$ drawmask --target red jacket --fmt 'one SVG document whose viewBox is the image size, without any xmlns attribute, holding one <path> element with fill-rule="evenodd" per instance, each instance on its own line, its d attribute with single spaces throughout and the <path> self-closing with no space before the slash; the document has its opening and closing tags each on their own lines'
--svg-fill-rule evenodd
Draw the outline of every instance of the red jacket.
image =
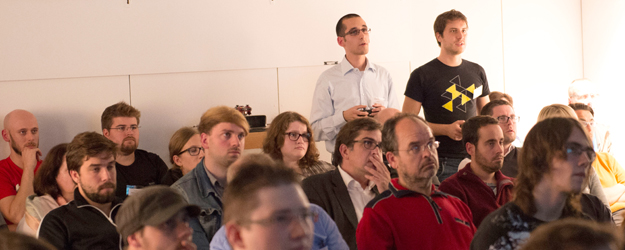
<svg viewBox="0 0 625 250">
<path fill-rule="evenodd" d="M 479 177 L 474 174 L 469 163 L 457 173 L 446 179 L 440 184 L 439 189 L 442 191 L 457 197 L 470 207 L 473 217 L 473 222 L 477 228 L 486 216 L 506 203 L 512 200 L 513 179 L 504 175 L 499 170 L 494 174 L 497 181 L 497 195 L 495 195 L 491 188 L 484 183 Z"/>
<path fill-rule="evenodd" d="M 427 196 L 407 189 L 399 184 L 397 179 L 393 179 L 389 185 L 389 189 L 379 195 L 367 204 L 356 232 L 358 250 L 409 249 L 429 249 L 452 250 L 469 249 L 470 243 L 476 230 L 471 221 L 472 216 L 469 208 L 457 198 L 437 190 L 432 186 L 431 195 Z"/>
</svg>

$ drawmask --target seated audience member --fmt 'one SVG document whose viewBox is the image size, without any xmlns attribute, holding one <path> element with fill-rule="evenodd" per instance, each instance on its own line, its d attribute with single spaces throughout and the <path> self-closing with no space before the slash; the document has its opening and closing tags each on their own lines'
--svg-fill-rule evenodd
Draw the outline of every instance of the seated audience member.
<svg viewBox="0 0 625 250">
<path fill-rule="evenodd" d="M 115 165 L 115 159 L 117 147 L 115 143 L 95 132 L 85 132 L 77 135 L 67 147 L 66 160 L 70 176 L 78 187 L 74 192 L 74 200 L 65 205 L 51 211 L 42 219 L 38 233 L 38 237 L 47 241 L 58 249 L 119 249 L 121 240 L 113 220 L 123 200 L 115 197 L 116 172 Z"/>
<path fill-rule="evenodd" d="M 5 159 L 0 161 L 0 212 L 5 216 L 5 222 L 12 231 L 15 231 L 18 223 L 24 215 L 26 198 L 34 193 L 33 184 L 34 176 L 41 163 L 39 159 L 41 152 L 38 147 L 39 145 L 39 137 L 37 120 L 33 114 L 24 110 L 14 110 L 5 116 L 4 121 L 4 128 L 2 131 L 2 137 L 10 146 L 10 155 Z"/>
<path fill-rule="evenodd" d="M 504 159 L 503 154 L 503 148 L 504 136 L 497 120 L 489 116 L 476 116 L 467 120 L 463 125 L 462 129 L 464 142 L 468 153 L 471 157 L 471 162 L 464 168 L 441 183 L 439 189 L 444 192 L 448 193 L 457 197 L 470 207 L 472 213 L 474 226 L 478 227 L 482 220 L 489 214 L 512 199 L 512 193 L 513 183 L 512 179 L 502 174 L 500 170 L 502 167 Z"/>
<path fill-rule="evenodd" d="M 116 197 L 124 198 L 132 192 L 140 188 L 151 185 L 159 184 L 167 171 L 167 166 L 159 156 L 141 149 L 137 149 L 139 144 L 139 135 L 140 111 L 124 102 L 120 102 L 106 108 L 102 114 L 101 119 L 102 132 L 105 137 L 117 144 L 119 149 L 116 156 L 117 182 Z"/>
<path fill-rule="evenodd" d="M 361 221 L 357 229 L 358 250 L 376 249 L 467 249 L 475 232 L 475 228 L 472 223 L 471 210 L 460 199 L 438 191 L 432 183 L 432 179 L 436 174 L 439 167 L 437 149 L 439 143 L 435 139 L 426 121 L 422 118 L 410 113 L 401 113 L 386 121 L 383 131 L 382 147 L 391 166 L 397 170 L 399 178 L 392 180 L 387 191 L 383 192 L 367 204 Z"/>
<path fill-rule="evenodd" d="M 625 208 L 625 171 L 611 154 L 604 152 L 597 152 L 597 158 L 592 165 L 598 176 L 610 206 L 610 208 L 613 213 L 613 218 L 617 226 L 621 225 L 623 221 L 623 212 Z M 593 131 L 594 113 L 591 107 L 581 103 L 574 103 L 568 105 L 573 108 L 578 116 L 579 120 L 587 131 L 589 135 L 593 135 Z M 596 144 L 593 144 L 596 149 Z"/>
<path fill-rule="evenodd" d="M 511 107 L 512 105 L 513 107 L 513 99 L 509 94 L 500 92 L 498 91 L 493 91 L 489 94 L 489 98 L 490 102 L 497 100 L 503 100 L 509 103 Z"/>
<path fill-rule="evenodd" d="M 569 105 L 579 103 L 592 107 L 595 100 L 599 95 L 594 84 L 589 79 L 575 79 L 570 85 L 568 90 L 569 98 Z M 609 130 L 607 126 L 594 122 L 594 111 L 593 114 L 593 133 L 590 134 L 593 138 L 593 145 L 596 152 L 605 152 L 610 153 L 612 142 Z M 577 110 L 574 106 L 573 109 Z"/>
<path fill-rule="evenodd" d="M 193 250 L 197 247 L 192 243 L 192 230 L 189 226 L 189 219 L 199 216 L 200 208 L 195 205 L 189 205 L 187 201 L 176 191 L 170 187 L 162 186 L 152 186 L 141 190 L 126 199 L 120 208 L 116 216 L 117 230 L 128 247 L 127 250 L 175 249 L 180 250 Z"/>
<path fill-rule="evenodd" d="M 313 175 L 323 173 L 335 169 L 335 167 L 324 161 L 319 160 L 319 153 L 313 140 L 312 129 L 306 118 L 295 112 L 284 112 L 275 117 L 269 126 L 266 136 L 263 143 L 263 152 L 270 155 L 275 160 L 282 161 L 286 167 L 291 168 L 303 178 Z"/>
<path fill-rule="evenodd" d="M 623 237 L 613 225 L 609 223 L 597 223 L 585 220 L 568 218 L 539 226 L 531 233 L 527 243 L 523 246 L 522 250 L 622 250 L 624 246 Z"/>
<path fill-rule="evenodd" d="M 193 243 L 197 245 L 198 249 L 208 249 L 213 236 L 222 224 L 222 199 L 226 182 L 226 172 L 229 166 L 241 156 L 249 129 L 249 125 L 243 115 L 232 107 L 219 106 L 208 109 L 202 116 L 198 128 L 200 134 L 202 146 L 205 152 L 205 156 L 192 171 L 182 177 L 171 186 L 180 192 L 190 204 L 197 205 L 203 210 L 198 217 L 191 219 L 190 224 L 193 230 Z"/>
<path fill-rule="evenodd" d="M 338 249 L 347 250 L 348 246 L 340 234 L 335 223 L 322 208 L 314 204 L 310 204 L 310 210 L 317 215 L 314 221 L 314 237 L 312 249 L 315 250 L 319 250 L 323 249 L 334 250 Z M 265 154 L 248 154 L 240 158 L 228 168 L 227 175 L 228 183 L 235 177 L 238 170 L 247 166 L 272 167 L 283 166 L 280 164 L 276 164 L 270 157 Z M 210 250 L 232 250 L 227 240 L 225 226 L 223 226 L 217 231 L 210 244 Z"/>
<path fill-rule="evenodd" d="M 518 167 L 517 158 L 521 148 L 517 148 L 513 143 L 517 137 L 517 125 L 520 120 L 520 116 L 516 116 L 513 105 L 503 100 L 494 100 L 486 104 L 481 111 L 481 115 L 488 115 L 498 120 L 500 128 L 502 129 L 504 136 L 504 140 L 503 144 L 504 148 L 504 160 L 501 172 L 506 176 L 515 178 L 518 172 Z"/>
<path fill-rule="evenodd" d="M 375 197 L 381 191 L 387 190 L 390 179 L 390 174 L 383 162 L 379 146 L 382 140 L 381 125 L 376 121 L 370 118 L 359 118 L 346 123 L 340 130 L 337 136 L 335 147 L 332 158 L 332 163 L 338 169 L 304 179 L 302 186 L 310 202 L 318 205 L 324 209 L 336 223 L 349 248 L 353 250 L 357 249 L 356 244 L 356 229 L 362 217 L 363 211 L 367 203 Z"/>
<path fill-rule="evenodd" d="M 76 185 L 71 178 L 68 171 L 65 156 L 67 149 L 67 143 L 63 143 L 55 146 L 48 153 L 35 176 L 34 183 L 34 188 L 35 194 L 28 197 L 26 201 L 26 210 L 25 215 L 18 225 L 17 232 L 19 232 L 35 236 L 42 218 L 50 211 L 58 207 L 66 204 L 74 199 L 74 190 Z"/>
<path fill-rule="evenodd" d="M 587 130 L 593 141 L 593 146 L 596 152 L 603 152 L 610 153 L 610 151 L 612 144 L 611 138 L 608 129 L 604 126 L 596 123 L 594 117 L 594 112 L 593 108 L 585 104 L 581 103 L 572 103 L 568 105 L 574 110 L 578 117 L 580 122 L 584 125 Z"/>
<path fill-rule="evenodd" d="M 540 112 L 538 118 L 538 122 L 539 122 L 548 118 L 558 117 L 578 119 L 578 118 L 574 110 L 570 107 L 566 105 L 558 104 L 554 104 L 544 107 Z M 609 208 L 609 202 L 601 185 L 600 179 L 595 169 L 591 168 L 589 177 L 587 182 L 583 186 L 583 192 L 593 195 L 597 197 Z"/>
<path fill-rule="evenodd" d="M 199 133 L 196 129 L 189 127 L 183 127 L 175 132 L 172 136 L 169 143 L 169 148 L 170 160 L 173 166 L 166 173 L 161 182 L 162 185 L 170 186 L 183 176 L 193 170 L 204 157 L 204 150 L 202 147 Z"/>
<path fill-rule="evenodd" d="M 293 170 L 283 166 L 273 167 L 265 165 L 251 164 L 240 168 L 229 183 L 224 195 L 224 222 L 227 238 L 233 250 L 251 249 L 258 250 L 269 249 L 273 250 L 290 249 L 311 249 L 314 237 L 313 224 L 314 213 L 310 210 L 310 205 L 299 183 L 299 178 Z"/>
<path fill-rule="evenodd" d="M 59 250 L 43 240 L 39 240 L 31 236 L 15 232 L 5 231 L 0 230 L 0 249 L 5 250 Z"/>
<path fill-rule="evenodd" d="M 531 129 L 526 137 L 519 161 L 519 173 L 515 181 L 514 197 L 512 202 L 506 204 L 486 217 L 482 222 L 471 244 L 471 249 L 519 249 L 535 228 L 542 224 L 569 217 L 581 218 L 601 222 L 612 222 L 611 214 L 608 208 L 595 196 L 581 193 L 583 183 L 588 178 L 595 155 L 591 142 L 578 121 L 571 118 L 549 118 L 538 123 Z"/>
</svg>

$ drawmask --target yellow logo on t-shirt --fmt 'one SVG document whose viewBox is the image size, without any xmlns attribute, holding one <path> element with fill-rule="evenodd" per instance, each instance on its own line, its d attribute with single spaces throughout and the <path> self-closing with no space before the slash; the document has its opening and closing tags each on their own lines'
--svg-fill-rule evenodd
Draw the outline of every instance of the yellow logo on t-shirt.
<svg viewBox="0 0 625 250">
<path fill-rule="evenodd" d="M 475 84 L 473 84 L 467 88 L 463 88 L 460 84 L 460 76 L 455 76 L 450 82 L 454 84 L 445 90 L 447 91 L 440 96 L 450 100 L 441 107 L 445 108 L 451 112 L 453 112 L 453 102 L 456 98 L 461 97 L 461 104 L 456 107 L 460 110 L 466 113 L 466 108 L 465 104 L 473 99 L 467 96 L 468 92 L 474 94 L 475 90 Z M 451 94 L 451 97 L 448 95 Z"/>
</svg>

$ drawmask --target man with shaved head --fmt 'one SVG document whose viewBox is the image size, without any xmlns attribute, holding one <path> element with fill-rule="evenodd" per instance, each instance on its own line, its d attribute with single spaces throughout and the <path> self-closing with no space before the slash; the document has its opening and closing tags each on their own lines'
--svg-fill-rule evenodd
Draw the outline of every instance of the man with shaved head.
<svg viewBox="0 0 625 250">
<path fill-rule="evenodd" d="M 6 222 L 11 230 L 15 230 L 17 224 L 24 215 L 26 198 L 30 195 L 34 194 L 33 181 L 35 172 L 41 163 L 39 159 L 41 152 L 39 146 L 38 122 L 33 114 L 24 110 L 14 110 L 5 116 L 2 132 L 2 138 L 10 144 L 11 154 L 5 159 L 0 161 L 0 212 L 4 215 Z"/>
</svg>

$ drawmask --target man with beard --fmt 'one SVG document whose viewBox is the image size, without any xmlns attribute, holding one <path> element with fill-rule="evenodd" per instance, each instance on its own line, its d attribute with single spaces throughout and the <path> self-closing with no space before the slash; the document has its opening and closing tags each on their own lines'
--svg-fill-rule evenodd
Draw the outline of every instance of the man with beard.
<svg viewBox="0 0 625 250">
<path fill-rule="evenodd" d="M 39 143 L 38 122 L 33 114 L 24 110 L 14 110 L 5 116 L 4 121 L 4 128 L 2 132 L 3 139 L 10 144 L 11 154 L 5 159 L 0 161 L 0 211 L 5 218 L 5 222 L 12 231 L 15 231 L 18 222 L 23 218 L 25 210 L 25 202 L 28 196 L 34 194 L 33 182 L 35 173 L 38 169 L 41 162 L 39 159 L 41 152 L 38 147 Z"/>
<path fill-rule="evenodd" d="M 504 100 L 493 100 L 484 106 L 480 114 L 490 116 L 498 120 L 500 128 L 502 129 L 504 138 L 503 146 L 504 150 L 504 162 L 501 171 L 505 176 L 516 178 L 518 171 L 518 164 L 517 159 L 521 148 L 515 146 L 513 142 L 515 141 L 517 132 L 517 124 L 520 120 L 520 117 L 516 115 L 511 103 Z"/>
<path fill-rule="evenodd" d="M 398 178 L 391 181 L 387 190 L 368 203 L 357 230 L 358 250 L 379 249 L 467 249 L 476 230 L 472 223 L 471 213 L 467 205 L 457 198 L 437 190 L 432 183 L 438 169 L 437 149 L 439 142 L 435 140 L 431 130 L 423 119 L 414 114 L 408 113 L 400 113 L 387 121 L 384 126 L 382 134 L 382 148 L 391 167 L 397 169 Z"/>
<path fill-rule="evenodd" d="M 115 197 L 116 177 L 115 158 L 117 149 L 117 145 L 103 136 L 95 132 L 85 132 L 77 135 L 67 147 L 66 160 L 69 173 L 72 179 L 77 185 L 74 194 L 74 200 L 67 204 L 51 211 L 42 220 L 37 236 L 47 241 L 59 249 L 120 249 L 120 238 L 113 220 L 122 200 Z"/>
<path fill-rule="evenodd" d="M 302 187 L 310 202 L 318 205 L 324 209 L 336 223 L 339 230 L 351 250 L 356 250 L 356 231 L 366 205 L 371 200 L 381 191 L 387 190 L 390 179 L 390 174 L 383 162 L 379 146 L 381 142 L 381 125 L 372 118 L 359 118 L 349 122 L 342 127 L 337 136 L 332 162 L 336 169 L 322 174 L 310 176 L 303 181 Z"/>
<path fill-rule="evenodd" d="M 369 31 L 371 30 L 360 16 L 352 13 L 341 17 L 336 25 L 336 31 L 338 45 L 344 48 L 345 55 L 340 63 L 323 72 L 318 79 L 313 97 L 310 119 L 316 141 L 326 141 L 326 150 L 331 153 L 335 150 L 335 141 L 340 129 L 345 123 L 355 119 L 367 116 L 377 119 L 383 118 L 383 113 L 392 112 L 390 108 L 399 110 L 399 103 L 390 73 L 384 68 L 371 62 L 367 57 L 369 45 Z M 385 122 L 379 119 L 380 124 Z M 389 111 L 383 111 L 388 107 Z"/>
<path fill-rule="evenodd" d="M 243 115 L 238 111 L 232 108 L 224 106 L 209 108 L 202 116 L 198 128 L 205 153 L 204 159 L 191 171 L 174 183 L 171 187 L 180 191 L 183 196 L 189 203 L 200 207 L 202 211 L 198 217 L 190 220 L 190 225 L 193 230 L 193 241 L 199 249 L 209 249 L 209 244 L 213 236 L 222 225 L 223 204 L 222 199 L 226 185 L 226 172 L 229 166 L 240 157 L 244 148 L 245 138 L 249 130 L 249 125 Z"/>
<path fill-rule="evenodd" d="M 470 61 L 462 59 L 461 55 L 466 48 L 466 41 L 468 34 L 468 25 L 467 18 L 461 12 L 452 9 L 439 15 L 436 19 L 434 25 L 435 37 L 440 48 L 440 53 L 438 57 L 414 70 L 411 74 L 405 92 L 405 98 L 402 111 L 411 113 L 418 114 L 423 106 L 425 118 L 440 144 L 438 151 L 440 166 L 438 178 L 441 182 L 458 171 L 458 166 L 466 155 L 466 150 L 461 141 L 462 137 L 461 126 L 468 118 L 478 115 L 482 107 L 489 102 L 489 87 L 484 69 L 479 65 Z"/>
<path fill-rule="evenodd" d="M 471 210 L 473 217 L 473 222 L 477 228 L 483 219 L 489 214 L 512 199 L 512 193 L 513 183 L 512 179 L 502 174 L 500 170 L 504 162 L 503 151 L 504 136 L 497 120 L 489 116 L 477 116 L 471 118 L 465 122 L 462 128 L 463 138 L 467 151 L 471 157 L 471 162 L 464 168 L 441 183 L 440 190 L 460 198 Z"/>
<path fill-rule="evenodd" d="M 164 161 L 157 155 L 138 148 L 139 140 L 139 133 L 140 111 L 129 105 L 124 102 L 120 102 L 106 108 L 102 114 L 101 121 L 103 135 L 118 145 L 119 150 L 116 157 L 117 179 L 117 183 L 116 196 L 123 198 L 140 188 L 161 183 L 162 178 L 166 173 L 168 168 Z"/>
</svg>

